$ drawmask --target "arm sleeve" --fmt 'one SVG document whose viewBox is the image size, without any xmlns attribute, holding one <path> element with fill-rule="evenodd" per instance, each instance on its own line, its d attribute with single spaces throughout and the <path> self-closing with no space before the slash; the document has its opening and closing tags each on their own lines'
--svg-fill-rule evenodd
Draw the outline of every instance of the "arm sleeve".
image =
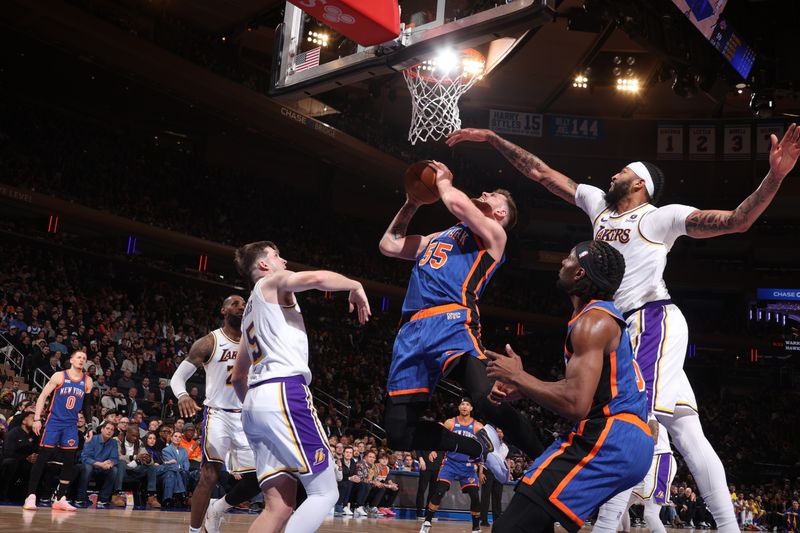
<svg viewBox="0 0 800 533">
<path fill-rule="evenodd" d="M 604 211 L 607 207 L 605 200 L 605 195 L 602 190 L 596 187 L 585 184 L 579 184 L 576 190 L 575 201 L 577 206 L 587 214 L 591 222 L 594 222 L 598 215 Z"/>
<path fill-rule="evenodd" d="M 177 368 L 170 381 L 170 386 L 176 397 L 179 397 L 185 394 L 188 394 L 186 390 L 186 381 L 196 372 L 197 367 L 185 359 Z"/>
<path fill-rule="evenodd" d="M 689 215 L 698 209 L 693 207 L 679 204 L 671 204 L 649 212 L 643 217 L 640 223 L 640 230 L 645 238 L 650 241 L 663 244 L 670 248 L 680 236 L 686 235 L 686 220 Z"/>
</svg>

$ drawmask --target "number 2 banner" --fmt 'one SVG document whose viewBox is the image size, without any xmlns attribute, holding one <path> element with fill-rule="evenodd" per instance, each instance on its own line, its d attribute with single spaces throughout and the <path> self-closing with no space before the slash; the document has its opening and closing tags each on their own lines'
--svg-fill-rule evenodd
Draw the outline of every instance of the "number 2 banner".
<svg viewBox="0 0 800 533">
<path fill-rule="evenodd" d="M 724 127 L 723 140 L 723 159 L 728 160 L 746 160 L 751 159 L 751 126 L 746 124 L 741 125 L 727 125 Z"/>
<path fill-rule="evenodd" d="M 716 152 L 716 128 L 712 125 L 705 125 L 701 126 L 693 126 L 689 128 L 689 158 L 693 160 L 711 160 L 715 158 Z"/>
<path fill-rule="evenodd" d="M 666 160 L 667 159 L 683 159 L 684 149 L 683 143 L 684 133 L 683 125 L 671 125 L 663 124 L 658 126 L 657 141 L 657 153 L 658 159 Z"/>
</svg>

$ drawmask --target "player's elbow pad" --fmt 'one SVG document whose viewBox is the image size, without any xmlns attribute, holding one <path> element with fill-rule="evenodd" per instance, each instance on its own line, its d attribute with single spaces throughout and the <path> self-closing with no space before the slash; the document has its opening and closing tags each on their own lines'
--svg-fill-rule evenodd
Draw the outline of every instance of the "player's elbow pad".
<svg viewBox="0 0 800 533">
<path fill-rule="evenodd" d="M 197 367 L 185 359 L 177 368 L 170 381 L 170 385 L 174 394 L 178 398 L 184 394 L 188 394 L 186 390 L 186 381 L 196 372 Z"/>
</svg>

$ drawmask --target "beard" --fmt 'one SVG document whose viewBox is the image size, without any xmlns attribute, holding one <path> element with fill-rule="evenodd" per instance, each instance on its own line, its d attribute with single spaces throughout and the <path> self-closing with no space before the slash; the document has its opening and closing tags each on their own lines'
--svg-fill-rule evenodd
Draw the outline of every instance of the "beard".
<svg viewBox="0 0 800 533">
<path fill-rule="evenodd" d="M 225 321 L 226 319 L 227 324 L 239 332 L 241 330 L 242 316 L 236 315 L 227 315 Z"/>
<path fill-rule="evenodd" d="M 616 207 L 619 201 L 629 193 L 631 186 L 631 182 L 621 182 L 617 181 L 614 185 L 612 189 L 605 193 L 604 197 L 607 207 Z"/>
</svg>

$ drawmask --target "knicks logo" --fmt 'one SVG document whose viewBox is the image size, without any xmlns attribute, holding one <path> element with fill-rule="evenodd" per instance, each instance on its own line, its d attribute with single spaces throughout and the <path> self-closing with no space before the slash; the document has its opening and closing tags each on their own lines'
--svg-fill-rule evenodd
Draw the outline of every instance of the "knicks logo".
<svg viewBox="0 0 800 533">
<path fill-rule="evenodd" d="M 599 226 L 598 230 L 595 237 L 595 240 L 610 242 L 617 241 L 623 244 L 629 243 L 630 237 L 630 229 L 616 229 L 606 228 L 603 226 Z"/>
<path fill-rule="evenodd" d="M 321 464 L 326 460 L 327 456 L 323 448 L 320 448 L 315 451 L 314 456 L 314 461 L 313 466 L 316 466 Z"/>
<path fill-rule="evenodd" d="M 71 447 L 75 446 L 75 440 L 73 439 L 69 439 L 67 442 L 68 446 Z"/>
</svg>

